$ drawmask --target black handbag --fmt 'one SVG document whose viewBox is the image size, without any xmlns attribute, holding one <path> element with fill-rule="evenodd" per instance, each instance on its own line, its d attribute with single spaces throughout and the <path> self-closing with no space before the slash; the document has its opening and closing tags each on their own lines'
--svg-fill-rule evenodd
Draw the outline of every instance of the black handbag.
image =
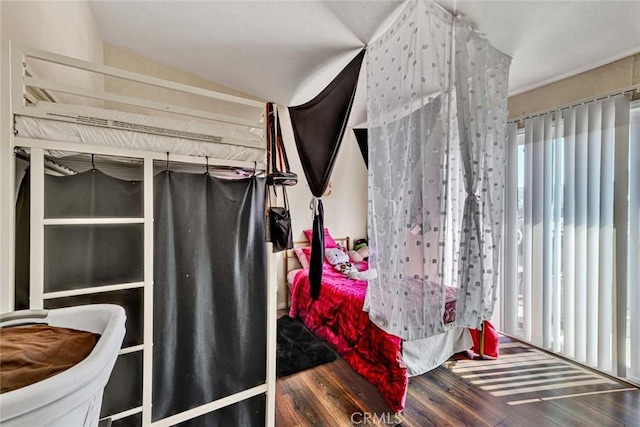
<svg viewBox="0 0 640 427">
<path fill-rule="evenodd" d="M 276 253 L 284 250 L 293 248 L 293 237 L 291 219 L 286 191 L 284 187 L 282 189 L 284 200 L 284 207 L 274 207 L 270 206 L 268 210 L 268 230 L 270 241 L 272 242 L 273 252 Z M 269 203 L 271 206 L 271 197 L 269 192 Z"/>
<path fill-rule="evenodd" d="M 271 171 L 267 176 L 266 183 L 269 186 L 292 186 L 297 184 L 298 180 L 297 174 L 291 171 L 283 141 L 280 124 L 273 104 L 269 103 L 267 106 L 267 115 L 269 118 L 269 132 L 268 137 L 270 141 L 270 149 Z M 281 165 L 284 162 L 285 171 L 280 171 L 277 166 L 277 157 L 280 157 Z"/>
</svg>

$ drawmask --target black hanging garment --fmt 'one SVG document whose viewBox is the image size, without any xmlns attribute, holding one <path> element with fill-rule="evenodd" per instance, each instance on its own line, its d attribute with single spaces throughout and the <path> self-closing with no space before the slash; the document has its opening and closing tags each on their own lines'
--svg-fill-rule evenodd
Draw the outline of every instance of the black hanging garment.
<svg viewBox="0 0 640 427">
<path fill-rule="evenodd" d="M 288 108 L 290 115 L 297 149 L 311 192 L 319 200 L 315 203 L 311 260 L 309 276 L 312 300 L 319 297 L 322 275 L 322 261 L 324 257 L 323 207 L 320 198 L 326 189 L 344 134 L 354 98 L 361 66 L 365 53 L 364 48 L 338 75 L 323 91 L 312 100 L 302 105 Z"/>
<path fill-rule="evenodd" d="M 358 145 L 366 166 L 368 170 L 368 129 L 353 129 Z"/>
<path fill-rule="evenodd" d="M 256 177 L 234 180 L 225 180 L 201 174 L 169 173 L 157 174 L 154 179 L 154 245 L 153 394 L 152 422 L 265 383 L 266 376 L 267 266 L 267 250 L 263 240 L 263 224 L 260 217 L 265 195 L 265 179 Z M 264 394 L 203 416 L 179 424 L 185 427 L 234 426 L 264 426 L 265 413 Z"/>
</svg>

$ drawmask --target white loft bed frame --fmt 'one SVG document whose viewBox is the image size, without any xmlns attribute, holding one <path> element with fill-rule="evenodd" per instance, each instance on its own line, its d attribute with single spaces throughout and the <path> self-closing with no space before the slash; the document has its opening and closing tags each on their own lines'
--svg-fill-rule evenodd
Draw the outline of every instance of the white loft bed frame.
<svg viewBox="0 0 640 427">
<path fill-rule="evenodd" d="M 145 100 L 107 92 L 98 92 L 34 77 L 28 68 L 28 59 L 35 59 L 76 69 L 222 101 L 263 109 L 264 103 L 169 81 L 17 45 L 9 41 L 2 41 L 2 67 L 0 71 L 2 99 L 0 122 L 0 271 L 0 312 L 12 311 L 14 307 L 15 213 L 14 207 L 15 178 L 14 149 L 18 147 L 29 148 L 31 156 L 31 224 L 30 309 L 41 309 L 47 299 L 136 288 L 144 288 L 143 310 L 144 314 L 143 344 L 121 349 L 120 355 L 138 351 L 143 351 L 143 377 L 142 406 L 110 416 L 113 421 L 142 412 L 143 426 L 171 426 L 253 397 L 266 392 L 266 426 L 274 426 L 275 402 L 276 295 L 275 258 L 270 255 L 267 300 L 267 362 L 266 383 L 152 423 L 151 415 L 152 393 L 153 285 L 153 161 L 158 160 L 192 164 L 237 167 L 264 170 L 265 164 L 170 154 L 163 152 L 144 151 L 19 137 L 14 134 L 14 116 L 44 117 L 38 109 L 26 106 L 39 98 L 55 101 L 55 92 L 113 102 L 247 127 L 265 128 L 263 124 L 240 118 Z M 144 218 L 92 218 L 44 219 L 44 198 L 45 150 L 56 150 L 142 159 L 144 163 Z M 44 229 L 48 225 L 107 224 L 121 224 L 126 223 L 144 224 L 144 281 L 58 292 L 44 292 Z M 256 147 L 255 142 L 232 141 L 227 143 Z"/>
</svg>

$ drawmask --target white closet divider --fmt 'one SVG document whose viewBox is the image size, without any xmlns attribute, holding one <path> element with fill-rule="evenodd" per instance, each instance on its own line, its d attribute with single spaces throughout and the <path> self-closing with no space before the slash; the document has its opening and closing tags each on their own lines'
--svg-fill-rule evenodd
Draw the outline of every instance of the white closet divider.
<svg viewBox="0 0 640 427">
<path fill-rule="evenodd" d="M 277 310 L 277 294 L 278 290 L 276 256 L 273 252 L 272 247 L 272 243 L 268 243 L 267 248 L 269 268 L 268 272 L 269 276 L 267 294 L 267 366 L 267 371 L 266 376 L 267 386 L 266 395 L 265 426 L 269 427 L 273 427 L 275 418 L 276 379 L 276 359 L 277 327 L 277 320 L 276 316 Z"/>
<path fill-rule="evenodd" d="M 44 291 L 44 209 L 44 157 L 43 150 L 39 148 L 32 148 L 31 153 L 30 176 L 30 288 L 29 301 L 30 309 L 44 309 L 44 301 L 43 297 Z"/>
<path fill-rule="evenodd" d="M 144 163 L 144 281 L 145 284 L 143 300 L 144 304 L 143 359 L 142 421 L 145 426 L 151 424 L 152 396 L 153 354 L 153 306 L 154 296 L 153 292 L 154 248 L 154 207 L 153 166 L 153 159 L 145 158 Z"/>
</svg>

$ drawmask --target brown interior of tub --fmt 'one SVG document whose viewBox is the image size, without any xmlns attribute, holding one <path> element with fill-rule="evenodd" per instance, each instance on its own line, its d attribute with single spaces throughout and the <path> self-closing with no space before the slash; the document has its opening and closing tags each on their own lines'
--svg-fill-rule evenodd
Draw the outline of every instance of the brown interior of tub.
<svg viewBox="0 0 640 427">
<path fill-rule="evenodd" d="M 21 388 L 53 376 L 70 368 L 80 362 L 88 356 L 96 345 L 100 335 L 89 332 L 40 324 L 33 324 L 0 328 L 0 394 Z"/>
</svg>

